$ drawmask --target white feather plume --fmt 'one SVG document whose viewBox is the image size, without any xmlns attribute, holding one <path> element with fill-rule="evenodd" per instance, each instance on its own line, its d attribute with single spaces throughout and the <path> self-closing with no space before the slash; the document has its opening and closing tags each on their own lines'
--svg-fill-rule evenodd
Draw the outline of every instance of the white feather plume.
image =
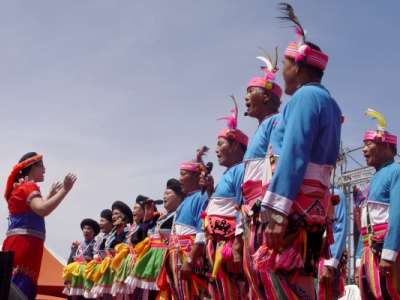
<svg viewBox="0 0 400 300">
<path fill-rule="evenodd" d="M 257 56 L 256 58 L 260 60 L 265 63 L 266 67 L 267 67 L 268 71 L 272 72 L 274 69 L 272 62 L 267 58 L 263 56 Z"/>
</svg>

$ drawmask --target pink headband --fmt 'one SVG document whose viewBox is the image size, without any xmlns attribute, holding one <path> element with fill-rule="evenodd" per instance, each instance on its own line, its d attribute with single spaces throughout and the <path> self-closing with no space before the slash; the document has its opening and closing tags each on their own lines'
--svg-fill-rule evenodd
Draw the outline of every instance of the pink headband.
<svg viewBox="0 0 400 300">
<path fill-rule="evenodd" d="M 248 143 L 248 136 L 241 131 L 242 130 L 236 129 L 225 128 L 221 130 L 218 135 L 218 138 L 224 138 L 229 139 L 229 138 L 234 140 L 247 147 Z"/>
<path fill-rule="evenodd" d="M 197 150 L 196 156 L 195 160 L 190 161 L 181 163 L 180 168 L 180 170 L 184 170 L 199 173 L 201 173 L 205 168 L 202 158 L 207 152 L 210 149 L 206 146 L 202 146 L 201 148 Z"/>
<path fill-rule="evenodd" d="M 263 77 L 253 77 L 249 82 L 247 88 L 254 87 L 259 87 L 267 89 L 269 91 L 279 98 L 281 98 L 282 94 L 282 90 L 280 86 L 278 84 L 274 83 Z"/>
<path fill-rule="evenodd" d="M 290 42 L 285 52 L 285 56 L 292 58 L 297 62 L 301 62 L 302 61 L 309 65 L 313 66 L 323 71 L 326 67 L 328 62 L 328 56 L 324 53 L 315 49 L 311 48 L 309 45 L 295 42 Z"/>
<path fill-rule="evenodd" d="M 196 162 L 183 162 L 180 166 L 180 170 L 184 170 L 192 172 L 200 173 L 201 171 L 201 164 Z"/>
<path fill-rule="evenodd" d="M 380 143 L 388 143 L 397 146 L 397 136 L 389 133 L 386 131 L 378 131 L 380 130 L 375 131 L 371 130 L 372 131 L 367 131 L 364 136 L 364 141 L 372 141 Z"/>
</svg>

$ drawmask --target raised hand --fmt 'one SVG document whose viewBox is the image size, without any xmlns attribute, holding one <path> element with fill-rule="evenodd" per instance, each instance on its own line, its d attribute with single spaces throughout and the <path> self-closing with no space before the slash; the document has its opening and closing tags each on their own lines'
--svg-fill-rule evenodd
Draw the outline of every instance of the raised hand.
<svg viewBox="0 0 400 300">
<path fill-rule="evenodd" d="M 69 173 L 64 177 L 63 187 L 66 192 L 69 192 L 72 188 L 77 179 L 77 176 L 71 173 Z"/>
<path fill-rule="evenodd" d="M 53 183 L 50 189 L 48 197 L 49 198 L 55 195 L 63 186 L 64 185 L 60 182 L 58 181 L 54 183 Z"/>
</svg>

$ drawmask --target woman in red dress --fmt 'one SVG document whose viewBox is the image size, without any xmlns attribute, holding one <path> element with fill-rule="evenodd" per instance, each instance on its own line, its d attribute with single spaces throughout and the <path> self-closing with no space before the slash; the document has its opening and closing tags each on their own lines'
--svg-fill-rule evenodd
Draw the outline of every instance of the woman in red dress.
<svg viewBox="0 0 400 300">
<path fill-rule="evenodd" d="M 45 237 L 45 226 L 44 217 L 50 214 L 61 202 L 72 188 L 77 178 L 72 173 L 65 176 L 63 183 L 57 182 L 52 185 L 49 195 L 46 199 L 42 198 L 40 191 L 37 183 L 44 181 L 45 168 L 43 164 L 43 157 L 34 152 L 31 152 L 24 155 L 13 169 L 8 178 L 5 194 L 9 211 L 9 223 L 6 238 L 3 243 L 3 251 L 14 251 L 13 272 L 12 281 L 26 296 L 28 300 L 35 299 L 37 282 L 43 253 L 43 248 Z"/>
</svg>

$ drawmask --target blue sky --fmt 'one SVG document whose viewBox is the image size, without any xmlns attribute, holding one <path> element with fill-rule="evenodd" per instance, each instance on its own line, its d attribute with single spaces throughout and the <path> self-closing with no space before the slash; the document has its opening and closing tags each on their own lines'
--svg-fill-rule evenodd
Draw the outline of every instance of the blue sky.
<svg viewBox="0 0 400 300">
<path fill-rule="evenodd" d="M 76 172 L 80 178 L 70 195 L 47 220 L 47 244 L 61 256 L 66 257 L 72 240 L 81 238 L 79 223 L 84 217 L 97 218 L 100 211 L 118 199 L 132 204 L 138 193 L 161 198 L 166 180 L 177 175 L 179 162 L 192 158 L 197 147 L 205 143 L 214 149 L 218 130 L 225 125 L 216 118 L 227 114 L 231 106 L 228 95 L 235 93 L 243 113 L 245 88 L 250 77 L 259 74 L 258 47 L 270 49 L 277 45 L 282 53 L 286 45 L 294 36 L 293 30 L 277 21 L 276 1 L 213 1 L 209 0 L 199 1 L 46 1 L 31 1 L 5 1 L 0 4 L 0 97 L 2 105 L 0 112 L 0 126 L 2 133 L 0 180 L 3 192 L 7 176 L 13 164 L 26 152 L 34 150 L 44 154 L 47 168 L 46 181 L 42 186 L 43 194 L 47 193 L 49 185 L 68 171 Z M 323 82 L 338 101 L 347 120 L 343 127 L 343 143 L 351 147 L 359 145 L 364 131 L 376 125 L 362 114 L 368 106 L 385 113 L 391 132 L 400 133 L 397 87 L 399 37 L 397 12 L 400 8 L 399 1 L 315 1 L 291 1 L 311 39 L 331 56 Z M 240 117 L 239 126 L 250 135 L 256 128 L 256 120 Z M 3 200 L 0 204 L 0 230 L 5 233 L 7 210 Z M 222 168 L 216 168 L 216 178 L 222 173 Z M 215 162 L 213 150 L 207 158 Z"/>
</svg>

